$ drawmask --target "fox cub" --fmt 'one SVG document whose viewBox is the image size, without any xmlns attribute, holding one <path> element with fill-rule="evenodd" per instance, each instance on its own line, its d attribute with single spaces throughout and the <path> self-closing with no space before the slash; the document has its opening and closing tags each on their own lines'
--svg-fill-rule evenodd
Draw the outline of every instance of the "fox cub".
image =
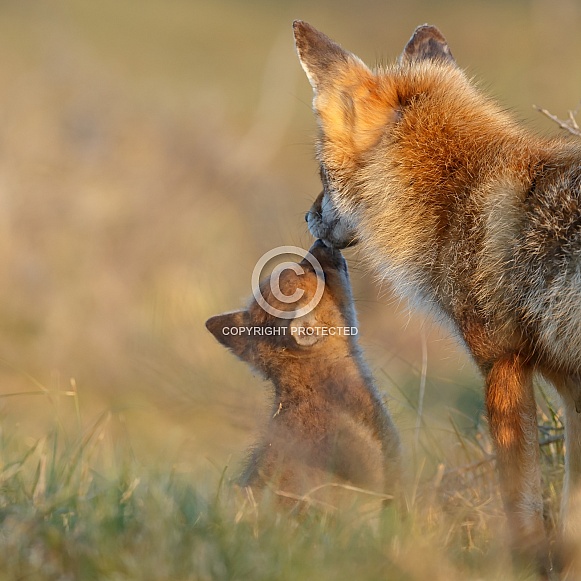
<svg viewBox="0 0 581 581">
<path fill-rule="evenodd" d="M 342 483 L 386 494 L 395 494 L 400 478 L 400 447 L 399 438 L 390 416 L 375 387 L 356 340 L 357 324 L 346 263 L 340 252 L 326 246 L 319 240 L 308 251 L 319 261 L 324 277 L 324 292 L 314 310 L 298 318 L 279 318 L 268 313 L 253 299 L 247 309 L 215 316 L 207 321 L 206 326 L 217 340 L 271 381 L 274 387 L 272 414 L 260 440 L 254 448 L 238 483 L 242 486 L 261 488 L 267 485 L 278 491 L 300 497 L 331 482 Z M 280 291 L 288 297 L 302 295 L 298 302 L 292 304 L 279 301 L 272 291 L 270 278 L 260 283 L 261 292 L 268 305 L 285 312 L 296 311 L 312 299 L 321 280 L 312 265 L 306 259 L 299 263 L 302 275 L 291 269 L 282 270 L 278 282 Z M 314 499 L 328 498 L 321 491 Z M 243 333 L 231 329 L 247 330 Z"/>
<path fill-rule="evenodd" d="M 311 232 L 338 248 L 358 241 L 362 255 L 381 278 L 392 282 L 396 290 L 435 312 L 448 322 L 467 347 L 484 375 L 490 432 L 495 443 L 501 490 L 516 550 L 539 560 L 541 568 L 548 568 L 548 545 L 543 523 L 543 509 L 533 374 L 537 373 L 553 383 L 562 398 L 565 424 L 566 468 L 562 505 L 564 570 L 581 579 L 581 259 L 581 145 L 571 140 L 538 138 L 516 124 L 506 112 L 479 91 L 456 63 L 441 32 L 429 25 L 418 27 L 395 64 L 375 70 L 303 21 L 295 21 L 294 28 L 298 56 L 314 90 L 314 109 L 319 125 L 317 152 L 325 189 L 307 216 Z"/>
</svg>

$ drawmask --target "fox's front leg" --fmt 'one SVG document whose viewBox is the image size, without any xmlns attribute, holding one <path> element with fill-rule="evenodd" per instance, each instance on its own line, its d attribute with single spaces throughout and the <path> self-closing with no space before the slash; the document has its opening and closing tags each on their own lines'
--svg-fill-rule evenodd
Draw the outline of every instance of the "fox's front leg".
<svg viewBox="0 0 581 581">
<path fill-rule="evenodd" d="M 518 354 L 510 354 L 496 361 L 488 373 L 486 380 L 486 402 L 491 434 L 495 445 L 502 496 L 507 515 L 515 552 L 527 562 L 536 561 L 541 571 L 547 574 L 550 569 L 548 546 L 543 519 L 543 509 L 536 409 L 532 379 L 532 371 Z"/>
<path fill-rule="evenodd" d="M 565 475 L 563 488 L 561 509 L 562 537 L 559 549 L 559 560 L 558 565 L 561 570 L 563 579 L 581 580 L 581 413 L 577 412 L 578 403 L 566 393 L 564 399 L 565 423 Z M 575 385 L 577 398 L 579 393 L 579 382 Z"/>
</svg>

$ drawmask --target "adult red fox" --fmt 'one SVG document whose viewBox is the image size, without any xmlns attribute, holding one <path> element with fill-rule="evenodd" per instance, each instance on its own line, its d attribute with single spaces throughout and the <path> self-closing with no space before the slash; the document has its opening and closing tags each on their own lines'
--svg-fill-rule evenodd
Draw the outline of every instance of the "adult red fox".
<svg viewBox="0 0 581 581">
<path fill-rule="evenodd" d="M 247 309 L 215 316 L 205 324 L 219 342 L 270 380 L 274 386 L 274 397 L 271 417 L 239 480 L 239 485 L 262 489 L 267 485 L 298 500 L 304 495 L 323 502 L 336 502 L 337 496 L 329 483 L 340 483 L 394 496 L 400 483 L 400 449 L 399 438 L 390 416 L 374 385 L 372 377 L 363 360 L 356 336 L 357 324 L 346 263 L 339 250 L 327 247 L 318 239 L 309 251 L 322 266 L 319 274 L 306 258 L 300 264 L 301 274 L 292 269 L 283 270 L 277 282 L 279 290 L 287 297 L 301 296 L 293 303 L 281 301 L 273 291 L 270 277 L 260 284 L 261 294 L 267 305 L 288 315 L 306 307 L 316 295 L 322 273 L 324 277 L 324 292 L 313 310 L 300 316 L 281 317 L 266 311 L 254 298 Z"/>
<path fill-rule="evenodd" d="M 320 129 L 316 149 L 325 188 L 306 217 L 312 234 L 339 248 L 358 241 L 362 255 L 381 278 L 392 282 L 396 290 L 447 320 L 472 354 L 485 379 L 489 424 L 496 451 L 501 490 L 517 552 L 538 559 L 541 568 L 548 569 L 548 544 L 544 526 L 533 375 L 537 372 L 553 383 L 563 400 L 566 441 L 566 469 L 562 506 L 564 570 L 581 579 L 581 298 L 581 145 L 573 140 L 540 138 L 519 127 L 506 112 L 480 92 L 457 65 L 441 32 L 429 25 L 418 27 L 395 64 L 372 71 L 358 58 L 309 25 L 296 20 L 294 30 L 298 55 L 314 91 L 314 108 Z"/>
</svg>

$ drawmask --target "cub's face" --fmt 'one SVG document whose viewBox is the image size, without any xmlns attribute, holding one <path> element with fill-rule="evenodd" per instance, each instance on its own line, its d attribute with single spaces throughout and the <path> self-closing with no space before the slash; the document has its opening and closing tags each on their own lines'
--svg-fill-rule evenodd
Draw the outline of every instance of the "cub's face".
<svg viewBox="0 0 581 581">
<path fill-rule="evenodd" d="M 260 295 L 268 306 L 278 312 L 273 314 L 253 299 L 247 309 L 215 316 L 206 322 L 207 327 L 217 340 L 266 376 L 272 378 L 286 372 L 294 365 L 315 366 L 324 358 L 338 359 L 348 356 L 355 344 L 355 333 L 351 332 L 357 325 L 346 262 L 339 251 L 317 240 L 308 252 L 318 261 L 321 268 L 318 273 L 306 258 L 293 268 L 287 268 L 277 275 L 273 286 L 273 275 L 260 283 Z M 313 308 L 301 314 L 302 308 L 313 303 Z M 317 290 L 320 284 L 323 292 L 317 297 Z M 290 317 L 281 317 L 279 312 L 288 313 Z M 289 302 L 289 297 L 299 297 Z"/>
</svg>

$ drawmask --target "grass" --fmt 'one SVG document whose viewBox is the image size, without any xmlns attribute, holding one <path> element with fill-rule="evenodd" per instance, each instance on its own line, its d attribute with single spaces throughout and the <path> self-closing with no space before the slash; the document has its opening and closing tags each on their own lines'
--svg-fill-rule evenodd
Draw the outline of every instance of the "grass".
<svg viewBox="0 0 581 581">
<path fill-rule="evenodd" d="M 224 468 L 218 483 L 205 484 L 169 464 L 146 465 L 139 462 L 129 440 L 112 436 L 115 420 L 114 411 L 105 411 L 84 427 L 75 392 L 68 392 L 75 401 L 72 424 L 62 421 L 63 410 L 55 411 L 53 427 L 40 439 L 27 438 L 3 421 L 0 433 L 0 580 L 25 579 L 197 580 L 232 579 L 259 581 L 309 579 L 325 580 L 528 579 L 526 570 L 512 573 L 494 471 L 484 424 L 471 433 L 453 427 L 457 445 L 448 447 L 462 454 L 465 462 L 447 469 L 450 458 L 431 458 L 439 467 L 433 475 L 425 476 L 423 460 L 408 478 L 404 511 L 395 507 L 379 508 L 354 495 L 356 503 L 342 511 L 323 511 L 307 502 L 299 512 L 277 504 L 273 496 L 265 495 L 259 502 L 230 484 L 231 471 Z M 549 401 L 541 398 L 540 419 L 544 441 L 543 449 L 549 524 L 555 520 L 563 442 L 553 436 L 561 430 Z M 420 438 L 427 447 L 434 434 L 425 427 Z"/>
</svg>

